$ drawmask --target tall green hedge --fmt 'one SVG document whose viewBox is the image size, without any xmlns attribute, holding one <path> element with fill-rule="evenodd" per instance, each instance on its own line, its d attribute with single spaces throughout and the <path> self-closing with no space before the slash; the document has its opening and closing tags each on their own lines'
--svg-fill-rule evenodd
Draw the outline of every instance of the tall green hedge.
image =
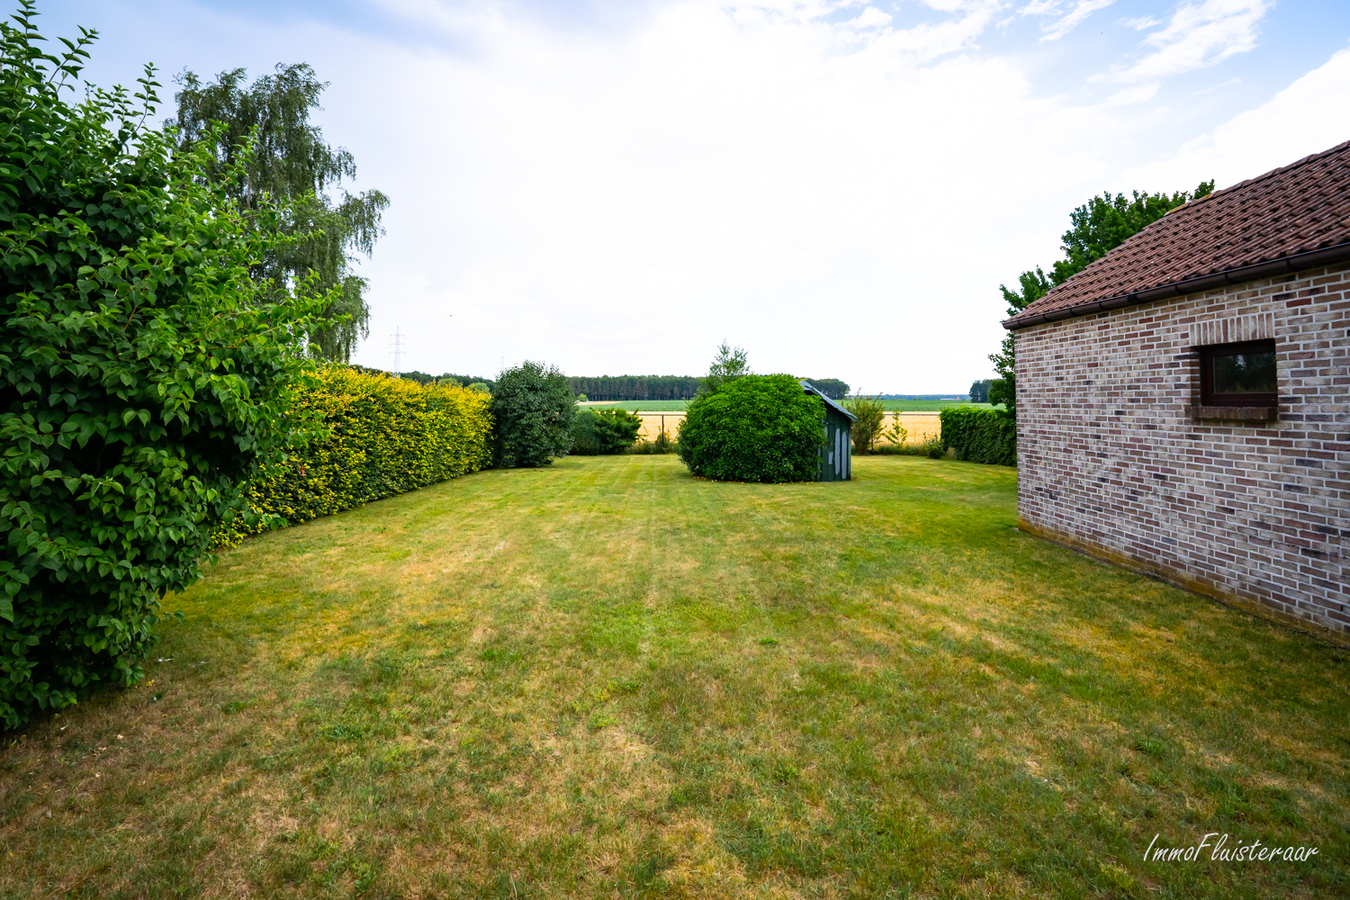
<svg viewBox="0 0 1350 900">
<path fill-rule="evenodd" d="M 229 545 L 276 522 L 276 516 L 291 525 L 483 469 L 490 459 L 491 423 L 489 394 L 448 384 L 422 385 L 381 375 L 363 374 L 343 365 L 323 368 L 316 383 L 300 396 L 300 406 L 319 414 L 324 432 L 282 464 L 264 470 L 250 482 L 246 495 L 252 515 L 238 518 L 218 538 L 218 544 Z"/>
<path fill-rule="evenodd" d="M 952 448 L 957 459 L 995 465 L 1016 466 L 1016 424 L 1014 416 L 1007 411 L 964 407 L 954 407 L 940 411 L 941 437 L 944 449 Z"/>
</svg>

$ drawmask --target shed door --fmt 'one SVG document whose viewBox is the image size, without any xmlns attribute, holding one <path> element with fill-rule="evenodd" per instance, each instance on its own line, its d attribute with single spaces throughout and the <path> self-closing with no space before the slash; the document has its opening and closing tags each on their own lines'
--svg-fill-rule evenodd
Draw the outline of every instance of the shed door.
<svg viewBox="0 0 1350 900">
<path fill-rule="evenodd" d="M 820 481 L 850 480 L 851 476 L 851 451 L 850 430 L 846 421 L 836 414 L 827 413 L 825 421 L 826 440 L 821 452 Z"/>
</svg>

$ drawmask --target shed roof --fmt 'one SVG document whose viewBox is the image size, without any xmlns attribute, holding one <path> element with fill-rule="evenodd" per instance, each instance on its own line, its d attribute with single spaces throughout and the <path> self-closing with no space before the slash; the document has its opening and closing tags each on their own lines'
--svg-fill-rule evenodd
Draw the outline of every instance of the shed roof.
<svg viewBox="0 0 1350 900">
<path fill-rule="evenodd" d="M 817 388 L 804 379 L 798 382 L 804 388 L 805 392 L 816 395 L 828 405 L 846 416 L 852 421 L 856 420 L 856 416 L 852 413 L 830 398 Z"/>
<path fill-rule="evenodd" d="M 1153 223 L 1003 323 L 1010 330 L 1051 321 L 1350 260 L 1350 141 L 1189 203 Z"/>
</svg>

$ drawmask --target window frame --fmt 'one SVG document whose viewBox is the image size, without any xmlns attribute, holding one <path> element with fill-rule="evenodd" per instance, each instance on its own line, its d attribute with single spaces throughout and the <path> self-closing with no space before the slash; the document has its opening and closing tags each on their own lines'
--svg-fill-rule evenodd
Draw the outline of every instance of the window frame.
<svg viewBox="0 0 1350 900">
<path fill-rule="evenodd" d="M 1212 357 L 1247 352 L 1276 352 L 1276 343 L 1274 339 L 1259 340 L 1202 346 L 1198 348 L 1200 363 L 1200 393 L 1202 406 L 1253 407 L 1275 407 L 1278 403 L 1278 364 L 1277 369 L 1277 390 L 1269 392 L 1249 393 L 1216 393 L 1213 389 Z"/>
</svg>

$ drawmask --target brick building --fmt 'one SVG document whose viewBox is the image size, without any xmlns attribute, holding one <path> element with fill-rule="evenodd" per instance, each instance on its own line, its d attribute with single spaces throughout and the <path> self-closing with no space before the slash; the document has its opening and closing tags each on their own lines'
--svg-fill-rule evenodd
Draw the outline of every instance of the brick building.
<svg viewBox="0 0 1350 900">
<path fill-rule="evenodd" d="M 1350 642 L 1350 245 L 1350 147 L 1348 143 L 1187 204 L 1157 221 L 1005 323 L 1015 334 L 1018 425 L 1019 514 L 1023 529 L 1305 628 Z"/>
</svg>

